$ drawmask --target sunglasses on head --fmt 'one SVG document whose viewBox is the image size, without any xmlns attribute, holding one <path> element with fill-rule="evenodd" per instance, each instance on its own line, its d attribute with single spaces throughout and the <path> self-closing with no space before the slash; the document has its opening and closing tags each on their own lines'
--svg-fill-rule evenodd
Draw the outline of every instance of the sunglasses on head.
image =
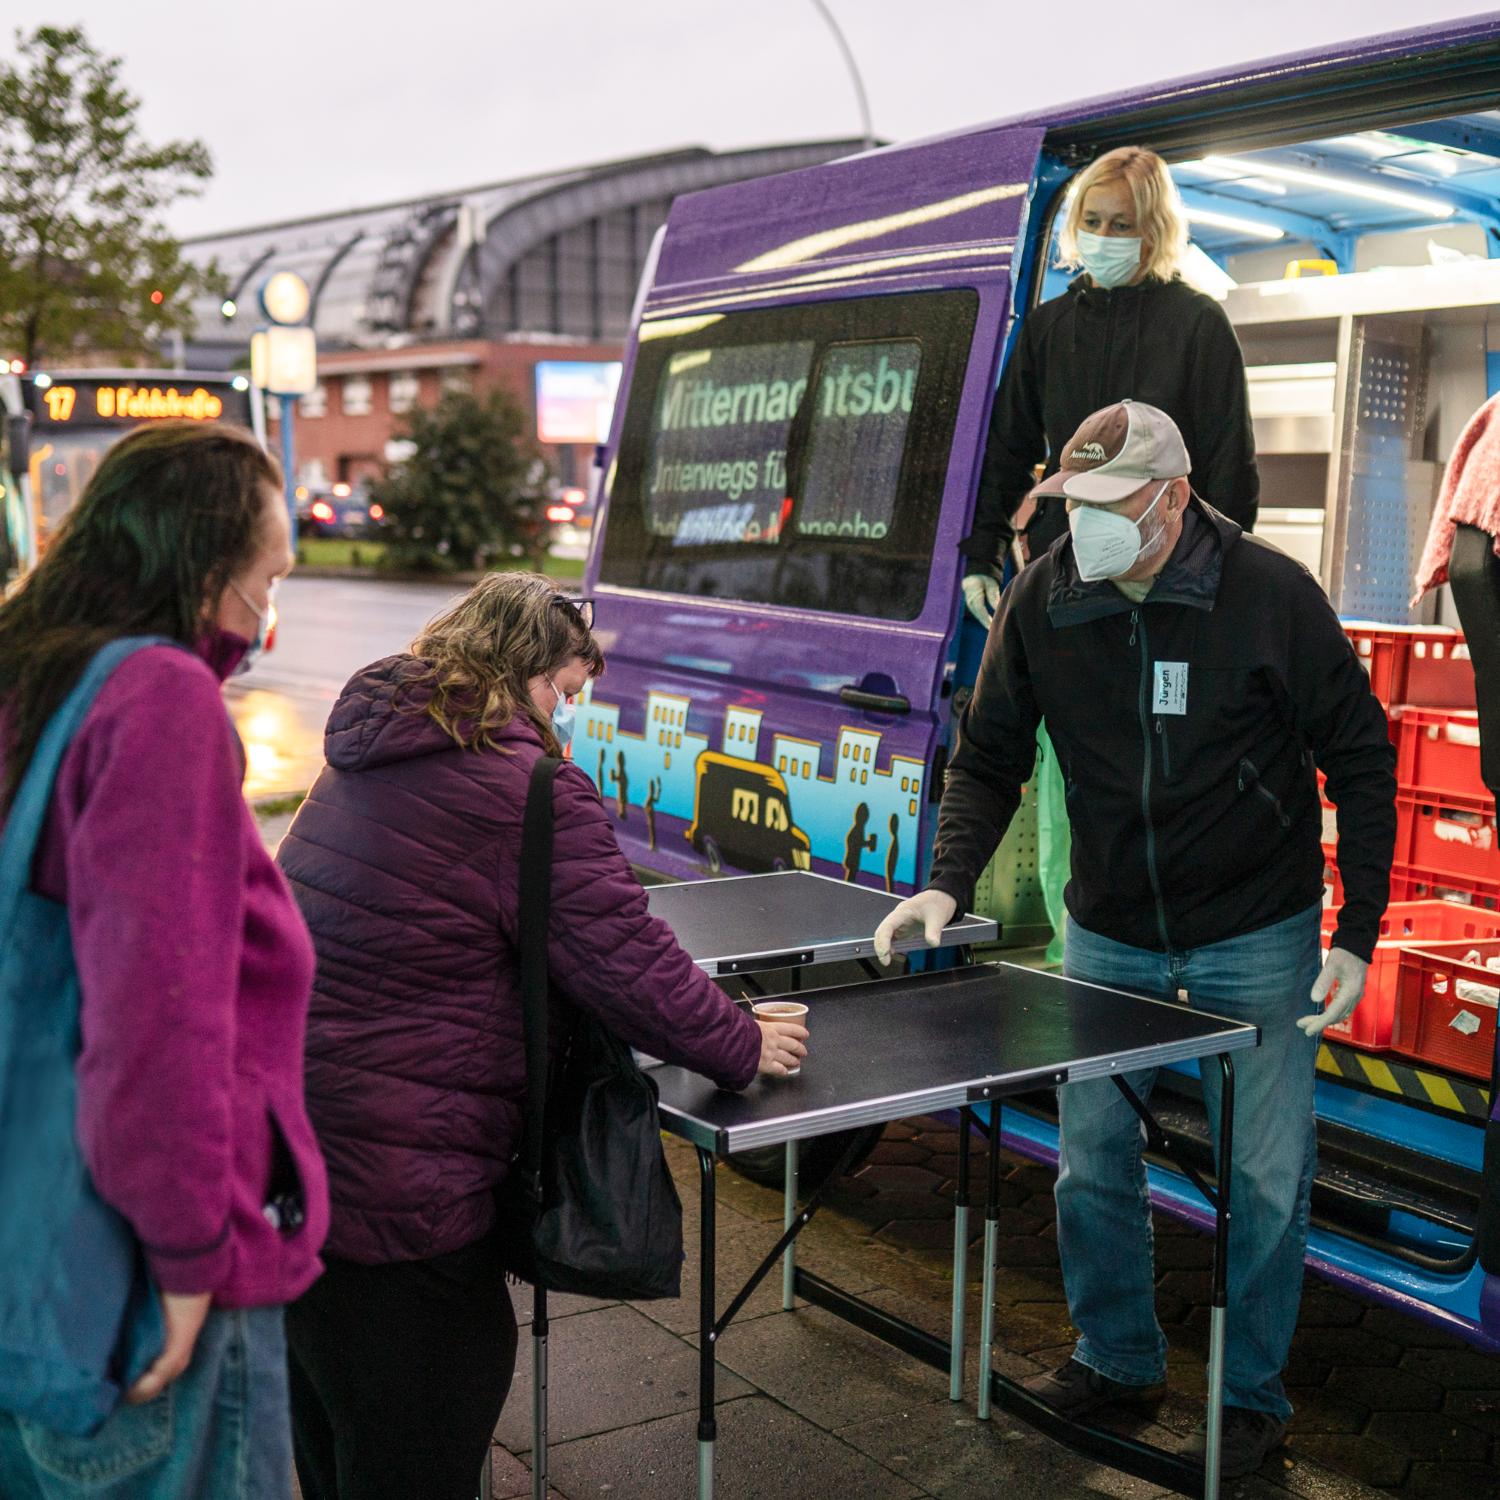
<svg viewBox="0 0 1500 1500">
<path fill-rule="evenodd" d="M 594 608 L 595 602 L 593 598 L 578 598 L 560 593 L 553 596 L 552 603 L 574 614 L 584 629 L 591 630 L 594 622 Z"/>
</svg>

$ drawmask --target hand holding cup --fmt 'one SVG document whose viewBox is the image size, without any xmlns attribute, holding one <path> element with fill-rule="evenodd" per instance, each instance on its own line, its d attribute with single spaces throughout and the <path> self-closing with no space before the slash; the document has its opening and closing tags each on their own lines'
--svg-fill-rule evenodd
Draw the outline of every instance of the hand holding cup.
<svg viewBox="0 0 1500 1500">
<path fill-rule="evenodd" d="M 761 1029 L 762 1041 L 759 1073 L 766 1076 L 787 1077 L 796 1076 L 807 1053 L 806 1045 L 809 1035 L 805 1022 L 809 1008 L 799 1002 L 771 998 L 754 1004 L 752 1010 Z"/>
</svg>

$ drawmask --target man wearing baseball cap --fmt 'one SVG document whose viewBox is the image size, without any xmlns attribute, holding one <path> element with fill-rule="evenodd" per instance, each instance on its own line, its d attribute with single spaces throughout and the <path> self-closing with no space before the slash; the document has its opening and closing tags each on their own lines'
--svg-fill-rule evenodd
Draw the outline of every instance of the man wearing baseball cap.
<svg viewBox="0 0 1500 1500">
<path fill-rule="evenodd" d="M 1381 706 L 1319 583 L 1297 562 L 1239 527 L 1190 492 L 1190 460 L 1175 424 L 1158 408 L 1126 400 L 1092 414 L 1063 449 L 1060 469 L 1039 488 L 1066 496 L 1070 531 L 1018 576 L 1003 598 L 947 771 L 929 887 L 900 904 L 875 933 L 876 950 L 886 962 L 895 931 L 920 922 L 931 941 L 970 896 L 1013 816 L 1033 767 L 1037 727 L 1045 720 L 1065 776 L 1073 843 L 1064 972 L 1073 978 L 1159 995 L 1260 1026 L 1261 1046 L 1237 1055 L 1222 1474 L 1251 1473 L 1283 1439 L 1291 1409 L 1280 1378 L 1297 1318 L 1315 1151 L 1313 1087 L 1317 1036 L 1358 1004 L 1386 902 L 1396 826 L 1394 756 Z M 1059 1089 L 1058 1244 L 1078 1346 L 1062 1368 L 1026 1382 L 1043 1400 L 1076 1419 L 1110 1403 L 1150 1405 L 1164 1393 L 1166 1343 L 1155 1315 L 1152 1241 L 1139 1121 L 1110 1079 Z M 1317 770 L 1338 815 L 1338 862 L 1347 892 L 1329 954 L 1319 966 L 1323 871 Z M 1218 1121 L 1218 1072 L 1203 1070 L 1208 1119 Z M 1154 1074 L 1136 1073 L 1127 1080 L 1145 1098 Z M 1202 1457 L 1202 1431 L 1188 1447 Z"/>
</svg>

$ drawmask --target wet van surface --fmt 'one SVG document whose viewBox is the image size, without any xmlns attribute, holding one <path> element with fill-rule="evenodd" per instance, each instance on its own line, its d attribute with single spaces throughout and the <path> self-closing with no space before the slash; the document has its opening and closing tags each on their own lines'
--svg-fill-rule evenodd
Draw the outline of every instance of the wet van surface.
<svg viewBox="0 0 1500 1500">
<path fill-rule="evenodd" d="M 610 668 L 581 707 L 574 755 L 615 801 L 622 847 L 641 864 L 673 875 L 800 866 L 897 890 L 912 889 L 931 839 L 935 759 L 950 706 L 946 648 L 956 621 L 958 555 L 1008 303 L 1009 265 L 1041 136 L 1022 130 L 1007 160 L 990 153 L 988 186 L 974 190 L 974 145 L 958 140 L 879 161 L 749 183 L 675 205 L 629 370 L 629 392 L 607 489 L 608 521 L 590 566 Z M 752 806 L 761 823 L 756 838 L 744 836 Z"/>
</svg>

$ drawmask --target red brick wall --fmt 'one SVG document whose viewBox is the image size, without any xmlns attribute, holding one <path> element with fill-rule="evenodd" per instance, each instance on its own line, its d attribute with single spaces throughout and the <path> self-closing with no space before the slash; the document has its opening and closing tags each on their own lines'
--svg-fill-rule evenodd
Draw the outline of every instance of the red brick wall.
<svg viewBox="0 0 1500 1500">
<path fill-rule="evenodd" d="M 350 354 L 332 353 L 319 357 L 320 376 L 326 396 L 325 416 L 308 417 L 299 410 L 294 429 L 295 457 L 299 472 L 309 460 L 318 459 L 331 482 L 355 480 L 383 472 L 385 444 L 404 429 L 404 415 L 390 411 L 388 372 L 368 369 L 379 357 L 360 350 Z M 426 346 L 407 346 L 391 353 L 400 373 L 415 373 L 419 381 L 418 401 L 423 407 L 437 404 L 446 379 L 466 379 L 478 395 L 498 384 L 509 389 L 531 416 L 531 433 L 535 438 L 535 364 L 543 360 L 619 360 L 620 345 L 547 342 L 475 342 Z M 568 456 L 558 447 L 538 445 L 555 472 L 567 479 L 571 459 L 571 483 L 584 484 L 592 451 L 588 445 L 569 445 L 574 451 Z M 339 373 L 351 364 L 372 389 L 369 414 L 352 416 L 345 409 L 344 383 L 351 376 Z M 475 359 L 474 363 L 410 370 L 411 362 L 427 352 L 439 356 L 461 353 Z M 280 431 L 274 402 L 268 417 L 273 434 Z"/>
</svg>

